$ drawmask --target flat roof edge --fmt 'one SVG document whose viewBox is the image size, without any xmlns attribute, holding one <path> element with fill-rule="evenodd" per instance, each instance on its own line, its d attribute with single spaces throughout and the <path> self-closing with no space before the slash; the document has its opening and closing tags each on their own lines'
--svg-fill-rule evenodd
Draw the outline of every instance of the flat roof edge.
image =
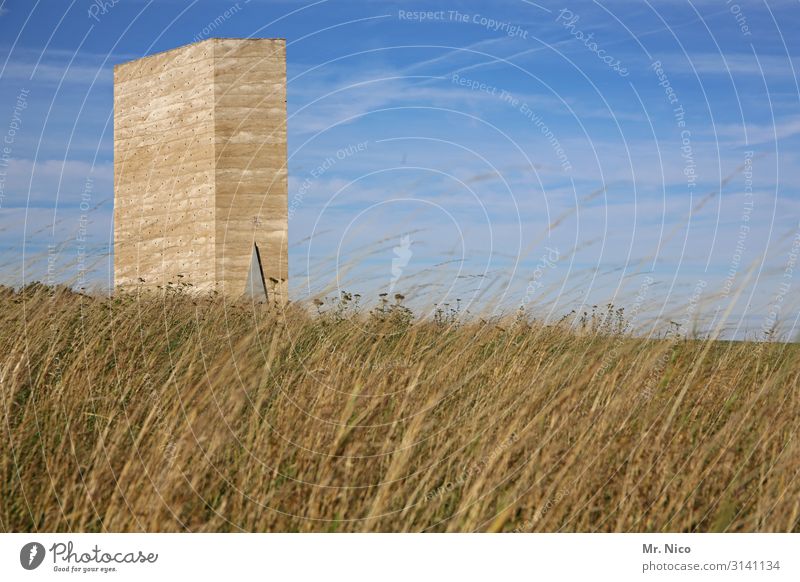
<svg viewBox="0 0 800 582">
<path fill-rule="evenodd" d="M 286 38 L 282 37 L 210 37 L 183 45 L 159 51 L 134 59 L 113 65 L 114 70 L 120 67 L 139 62 L 149 58 L 154 57 L 178 50 L 208 42 L 219 40 L 261 41 L 281 41 L 286 42 Z"/>
</svg>

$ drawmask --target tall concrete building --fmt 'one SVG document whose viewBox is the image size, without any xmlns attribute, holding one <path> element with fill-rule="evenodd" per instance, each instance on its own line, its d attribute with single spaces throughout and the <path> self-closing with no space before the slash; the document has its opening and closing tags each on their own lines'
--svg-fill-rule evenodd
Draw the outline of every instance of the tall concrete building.
<svg viewBox="0 0 800 582">
<path fill-rule="evenodd" d="M 115 66 L 114 75 L 114 257 L 115 287 L 159 288 L 170 282 L 189 283 L 199 291 L 217 290 L 231 297 L 247 294 L 286 302 L 288 273 L 287 238 L 286 44 L 284 39 L 210 39 Z"/>
</svg>

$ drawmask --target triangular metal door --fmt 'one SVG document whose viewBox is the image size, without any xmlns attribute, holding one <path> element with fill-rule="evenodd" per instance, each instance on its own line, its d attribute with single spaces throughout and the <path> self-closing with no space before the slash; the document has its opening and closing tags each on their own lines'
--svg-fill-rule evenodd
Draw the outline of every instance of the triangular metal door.
<svg viewBox="0 0 800 582">
<path fill-rule="evenodd" d="M 263 271 L 261 265 L 260 254 L 257 245 L 254 243 L 252 253 L 250 266 L 245 291 L 244 293 L 256 301 L 267 301 L 268 297 Z"/>
</svg>

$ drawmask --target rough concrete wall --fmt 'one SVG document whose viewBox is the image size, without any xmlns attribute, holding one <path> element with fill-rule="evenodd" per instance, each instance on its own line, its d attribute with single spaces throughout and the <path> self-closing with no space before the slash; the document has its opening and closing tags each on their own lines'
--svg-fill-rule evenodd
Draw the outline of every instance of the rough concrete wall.
<svg viewBox="0 0 800 582">
<path fill-rule="evenodd" d="M 285 301 L 288 297 L 286 91 L 285 41 L 280 39 L 210 39 L 115 67 L 114 119 L 115 123 L 115 285 L 163 286 L 168 282 L 189 282 L 198 290 L 217 289 L 233 297 L 244 293 L 255 243 L 258 247 L 271 300 Z"/>
<path fill-rule="evenodd" d="M 243 292 L 250 268 L 254 242 L 258 246 L 270 299 L 286 300 L 288 273 L 287 232 L 288 228 L 287 215 L 288 210 L 286 112 L 286 48 L 284 39 L 214 39 L 215 142 L 217 162 L 216 172 L 216 279 L 223 293 L 236 296 Z M 271 280 L 281 281 L 277 286 Z"/>
<path fill-rule="evenodd" d="M 215 172 L 213 53 L 211 43 L 202 42 L 114 67 L 114 149 L 115 161 L 114 248 L 115 282 L 117 286 L 136 285 L 144 278 L 143 287 L 163 285 L 168 281 L 187 281 L 202 290 L 214 287 L 215 232 L 214 178 Z"/>
</svg>

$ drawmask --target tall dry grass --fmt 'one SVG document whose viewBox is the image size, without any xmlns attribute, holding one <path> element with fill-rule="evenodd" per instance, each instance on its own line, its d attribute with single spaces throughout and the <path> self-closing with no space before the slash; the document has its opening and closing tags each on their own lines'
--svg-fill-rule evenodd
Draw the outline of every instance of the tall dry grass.
<svg viewBox="0 0 800 582">
<path fill-rule="evenodd" d="M 36 286 L 0 293 L 0 398 L 4 441 L 0 473 L 0 527 L 7 531 L 796 531 L 800 517 L 799 354 L 797 345 L 696 341 L 674 336 L 648 342 L 596 324 L 580 331 L 517 320 L 463 323 L 443 313 L 433 321 L 415 322 L 399 307 L 358 315 L 343 307 L 319 316 L 297 306 L 279 309 L 171 294 L 163 298 L 96 298 Z"/>
</svg>

